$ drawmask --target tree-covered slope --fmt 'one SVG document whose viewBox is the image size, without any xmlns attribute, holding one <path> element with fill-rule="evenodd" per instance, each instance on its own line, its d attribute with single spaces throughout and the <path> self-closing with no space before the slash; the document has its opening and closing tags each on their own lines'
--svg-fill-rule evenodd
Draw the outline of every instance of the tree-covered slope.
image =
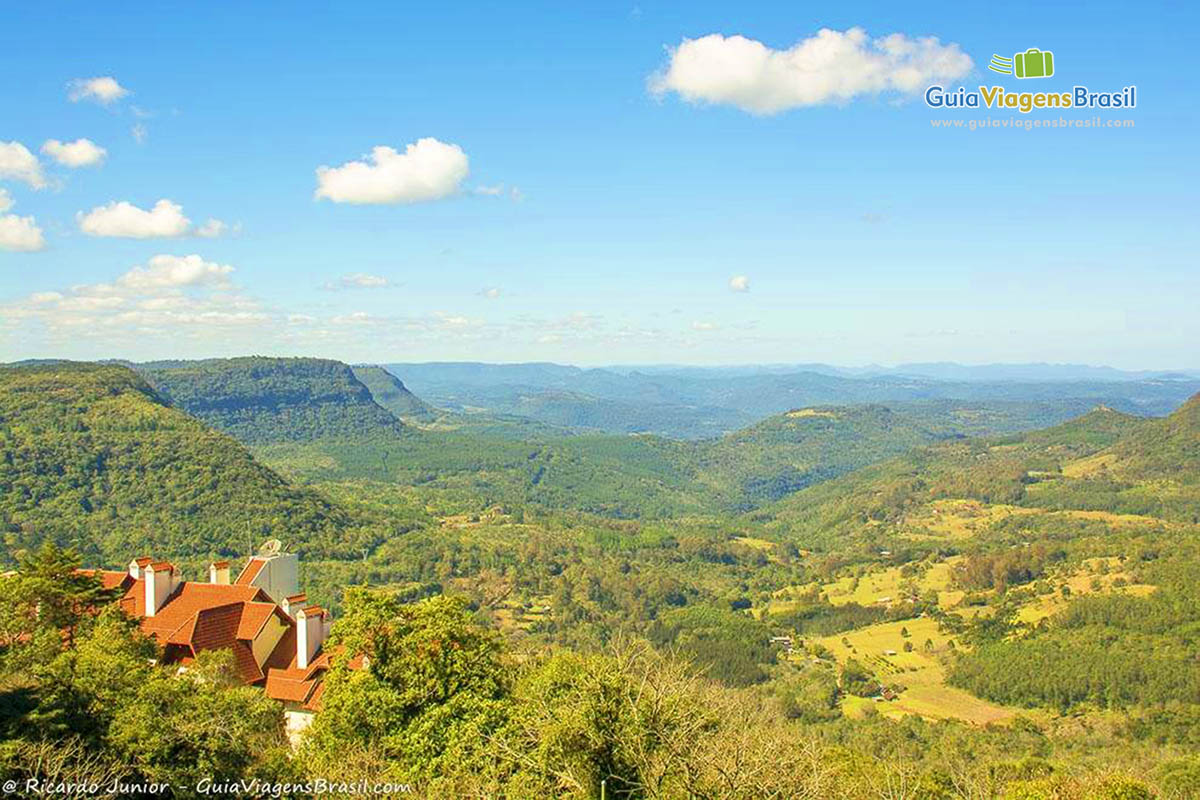
<svg viewBox="0 0 1200 800">
<path fill-rule="evenodd" d="M 367 479 L 480 494 L 497 502 L 536 503 L 548 508 L 577 510 L 624 518 L 658 518 L 697 513 L 721 514 L 754 508 L 802 488 L 951 435 L 931 428 L 920 420 L 877 406 L 797 410 L 721 438 L 692 442 L 647 435 L 531 435 L 524 440 L 485 434 L 477 429 L 421 431 L 405 437 L 364 442 L 286 443 L 255 448 L 261 458 L 298 480 L 319 481 Z"/>
<path fill-rule="evenodd" d="M 1169 480 L 1191 485 L 1200 484 L 1200 393 L 1169 416 L 1144 427 L 1136 437 L 1117 443 L 1112 449 L 1113 461 L 1116 471 L 1132 479 L 1151 480 Z"/>
<path fill-rule="evenodd" d="M 1153 428 L 1158 422 L 1100 407 L 1082 416 L 1052 428 L 1000 438 L 959 439 L 917 449 L 900 457 L 878 463 L 786 497 L 768 510 L 775 525 L 814 547 L 847 546 L 851 542 L 885 547 L 917 511 L 938 499 L 967 498 L 986 503 L 1037 505 L 1037 498 L 1043 487 L 1071 480 L 1063 471 L 1067 465 L 1092 457 L 1134 435 Z"/>
<path fill-rule="evenodd" d="M 401 422 L 373 400 L 370 390 L 357 379 L 349 366 L 337 361 L 323 359 L 248 357 L 187 362 L 151 362 L 135 367 L 169 403 L 244 443 L 258 443 L 328 439 L 351 439 L 372 436 L 394 436 L 404 430 Z"/>
<path fill-rule="evenodd" d="M 1060 475 L 1052 475 L 1028 487 L 1025 502 L 1041 507 L 1086 509 L 1153 516 L 1176 522 L 1200 523 L 1200 396 L 1196 396 L 1166 418 L 1150 421 L 1091 456 L 1073 459 L 1063 464 Z"/>
<path fill-rule="evenodd" d="M 937 440 L 943 436 L 918 420 L 881 406 L 855 406 L 851 407 L 818 407 L 793 410 L 697 447 L 696 470 L 698 480 L 717 491 L 738 496 L 734 502 L 744 508 L 775 500 L 806 487 Z"/>
<path fill-rule="evenodd" d="M 0 368 L 0 528 L 6 544 L 4 557 L 48 538 L 76 545 L 91 563 L 113 565 L 150 550 L 162 557 L 242 554 L 268 536 L 277 537 L 302 552 L 353 555 L 365 529 L 349 515 L 312 492 L 291 487 L 275 473 L 260 464 L 237 442 L 165 403 L 147 383 L 130 369 L 114 365 L 59 363 L 45 366 Z"/>
<path fill-rule="evenodd" d="M 430 423 L 438 418 L 436 411 L 406 388 L 401 380 L 379 366 L 364 365 L 352 367 L 353 374 L 369 391 L 373 400 L 400 420 L 421 423 Z"/>
</svg>

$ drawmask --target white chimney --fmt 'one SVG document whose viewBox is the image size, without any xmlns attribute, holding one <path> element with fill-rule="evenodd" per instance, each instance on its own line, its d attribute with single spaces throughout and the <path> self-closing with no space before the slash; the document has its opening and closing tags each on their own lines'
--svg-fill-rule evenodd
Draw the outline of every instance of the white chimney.
<svg viewBox="0 0 1200 800">
<path fill-rule="evenodd" d="M 294 617 L 299 610 L 303 608 L 307 600 L 306 594 L 302 593 L 284 598 L 280 605 L 285 614 Z"/>
<path fill-rule="evenodd" d="M 174 582 L 174 567 L 168 562 L 159 562 L 145 567 L 142 571 L 145 587 L 145 616 L 153 618 L 175 587 Z"/>
<path fill-rule="evenodd" d="M 306 670 L 323 641 L 325 629 L 324 622 L 325 612 L 320 606 L 311 606 L 297 610 L 295 617 L 297 628 L 296 636 L 297 646 L 297 667 Z"/>
<path fill-rule="evenodd" d="M 209 580 L 210 584 L 229 585 L 231 582 L 231 574 L 230 563 L 227 561 L 218 561 L 209 565 Z"/>
<path fill-rule="evenodd" d="M 152 559 L 145 557 L 141 557 L 130 561 L 128 569 L 129 574 L 133 579 L 138 580 L 143 577 L 143 568 L 151 563 Z"/>
</svg>

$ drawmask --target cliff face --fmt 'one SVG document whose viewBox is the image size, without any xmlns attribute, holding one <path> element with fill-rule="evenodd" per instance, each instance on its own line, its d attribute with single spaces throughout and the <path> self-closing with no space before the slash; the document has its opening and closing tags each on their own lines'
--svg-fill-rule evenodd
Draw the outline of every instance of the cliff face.
<svg viewBox="0 0 1200 800">
<path fill-rule="evenodd" d="M 250 357 L 192 362 L 148 363 L 136 367 L 167 402 L 247 444 L 398 435 L 404 424 L 373 400 L 370 390 L 357 379 L 349 365 L 326 359 Z"/>
</svg>

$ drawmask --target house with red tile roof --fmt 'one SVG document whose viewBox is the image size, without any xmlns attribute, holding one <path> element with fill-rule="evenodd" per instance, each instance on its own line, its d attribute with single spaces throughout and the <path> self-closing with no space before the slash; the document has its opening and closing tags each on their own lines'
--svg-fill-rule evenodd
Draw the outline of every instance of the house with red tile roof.
<svg viewBox="0 0 1200 800">
<path fill-rule="evenodd" d="M 289 734 L 294 737 L 308 725 L 319 706 L 323 676 L 330 666 L 330 655 L 323 646 L 332 625 L 331 615 L 320 606 L 309 604 L 297 586 L 297 557 L 286 553 L 268 552 L 251 557 L 233 581 L 229 561 L 218 561 L 208 565 L 208 582 L 184 581 L 174 564 L 145 557 L 132 560 L 125 571 L 99 570 L 87 572 L 98 575 L 105 588 L 122 591 L 117 604 L 163 647 L 163 661 L 186 668 L 202 651 L 221 649 L 231 650 L 239 677 L 247 684 L 261 686 L 267 695 L 284 704 Z"/>
</svg>

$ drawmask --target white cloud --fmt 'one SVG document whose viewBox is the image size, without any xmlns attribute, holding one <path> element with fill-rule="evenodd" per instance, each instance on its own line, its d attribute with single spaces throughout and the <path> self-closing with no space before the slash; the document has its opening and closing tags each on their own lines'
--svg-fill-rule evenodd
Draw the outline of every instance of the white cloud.
<svg viewBox="0 0 1200 800">
<path fill-rule="evenodd" d="M 48 140 L 42 145 L 41 152 L 49 156 L 62 165 L 74 168 L 99 165 L 105 158 L 107 154 L 106 149 L 85 138 L 80 138 L 73 142 L 65 143 L 54 139 Z"/>
<path fill-rule="evenodd" d="M 488 299 L 497 299 L 501 297 L 503 291 L 498 287 L 488 287 L 481 291 L 482 296 Z"/>
<path fill-rule="evenodd" d="M 226 223 L 219 219 L 211 218 L 195 230 L 195 235 L 204 238 L 216 238 L 222 235 L 226 231 L 227 227 Z"/>
<path fill-rule="evenodd" d="M 74 79 L 68 85 L 68 97 L 71 102 L 78 102 L 82 100 L 89 100 L 107 105 L 131 93 L 119 84 L 117 80 L 110 76 L 85 79 Z"/>
<path fill-rule="evenodd" d="M 714 323 L 707 321 L 694 321 L 691 326 L 694 331 L 699 331 L 704 332 L 717 330 L 718 326 Z"/>
<path fill-rule="evenodd" d="M 336 282 L 330 281 L 319 287 L 329 291 L 336 291 L 342 289 L 370 289 L 387 288 L 391 286 L 390 281 L 385 277 L 358 272 L 343 275 Z"/>
<path fill-rule="evenodd" d="M 148 137 L 148 131 L 145 125 L 141 123 L 137 123 L 131 127 L 130 132 L 132 136 L 139 145 L 144 144 Z"/>
<path fill-rule="evenodd" d="M 855 27 L 843 32 L 825 29 L 785 50 L 775 50 L 758 41 L 740 36 L 708 35 L 698 39 L 686 39 L 671 51 L 668 65 L 650 78 L 649 89 L 659 96 L 673 91 L 687 101 L 731 105 L 754 114 L 774 114 L 785 110 L 828 103 L 844 103 L 861 96 L 887 92 L 914 93 L 930 83 L 965 78 L 974 64 L 956 43 L 943 44 L 935 37 L 913 38 L 897 33 L 872 40 L 863 29 Z"/>
<path fill-rule="evenodd" d="M 315 199 L 325 198 L 338 203 L 365 204 L 384 204 L 413 203 L 440 199 L 456 193 L 469 173 L 468 158 L 460 147 L 427 137 L 407 146 L 403 154 L 388 146 L 376 146 L 365 160 L 348 162 L 338 167 L 321 166 L 316 169 L 317 185 Z"/>
<path fill-rule="evenodd" d="M 506 196 L 514 202 L 519 202 L 525 197 L 517 186 L 508 187 L 504 184 L 496 184 L 494 185 L 479 185 L 474 188 L 474 193 L 485 196 L 496 197 L 502 197 Z"/>
<path fill-rule="evenodd" d="M 182 207 L 166 199 L 160 199 L 150 211 L 141 209 L 125 201 L 115 202 L 95 208 L 87 214 L 80 213 L 77 217 L 80 230 L 89 235 L 103 237 L 148 238 L 174 237 L 184 235 L 190 228 L 190 220 L 184 216 Z"/>
<path fill-rule="evenodd" d="M 747 275 L 735 275 L 729 279 L 729 288 L 735 292 L 748 292 L 750 288 L 750 281 Z"/>
<path fill-rule="evenodd" d="M 12 251 L 31 252 L 44 249 L 45 243 L 41 228 L 37 226 L 34 217 L 30 216 L 23 217 L 11 214 L 0 217 L 0 249 Z"/>
<path fill-rule="evenodd" d="M 178 256 L 163 254 L 151 257 L 146 266 L 135 266 L 118 278 L 116 282 L 120 287 L 137 291 L 203 286 L 222 288 L 230 288 L 228 276 L 234 271 L 234 267 L 206 261 L 199 255 Z"/>
<path fill-rule="evenodd" d="M 148 335 L 177 345 L 187 339 L 209 338 L 215 343 L 229 342 L 229 336 L 242 335 L 249 341 L 262 341 L 277 318 L 232 284 L 233 267 L 203 260 L 199 255 L 179 256 L 162 253 L 106 282 L 35 292 L 18 301 L 0 305 L 0 318 L 16 326 L 38 323 L 52 340 L 67 348 L 84 333 L 89 341 L 101 341 L 115 346 L 144 344 Z"/>
<path fill-rule="evenodd" d="M 6 189 L 0 187 L 0 214 L 9 210 L 16 204 Z"/>
<path fill-rule="evenodd" d="M 19 142 L 11 141 L 9 142 L 0 142 L 0 179 L 10 179 L 22 181 L 35 189 L 41 189 L 46 187 L 47 183 L 41 171 L 41 165 L 36 156 Z"/>
</svg>

